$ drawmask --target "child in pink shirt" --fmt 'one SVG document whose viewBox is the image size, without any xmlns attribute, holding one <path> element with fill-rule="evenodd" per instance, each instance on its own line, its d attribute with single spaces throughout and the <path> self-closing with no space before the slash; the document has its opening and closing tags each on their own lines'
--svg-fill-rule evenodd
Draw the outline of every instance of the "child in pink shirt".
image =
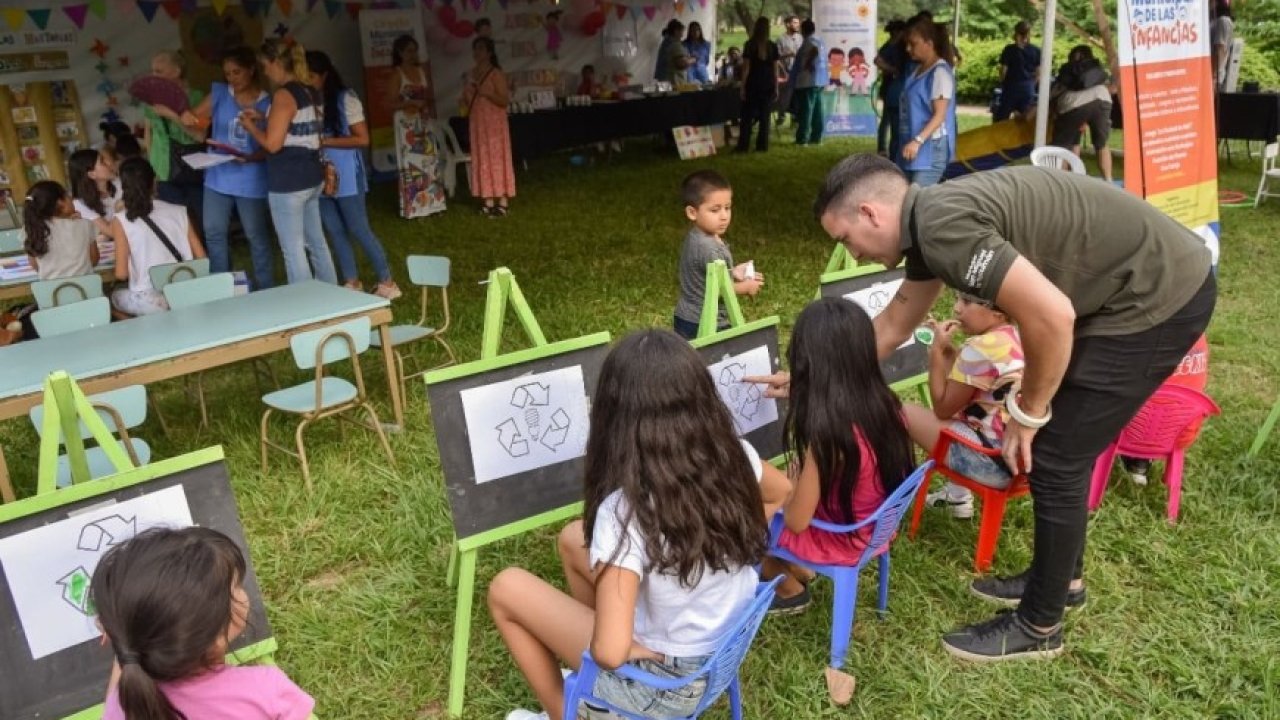
<svg viewBox="0 0 1280 720">
<path fill-rule="evenodd" d="M 247 567 L 239 548 L 224 534 L 207 528 L 192 527 L 178 530 L 162 528 L 151 529 L 108 551 L 96 568 L 90 589 L 102 629 L 116 656 L 105 704 L 103 720 L 171 720 L 178 717 L 205 720 L 305 720 L 310 717 L 315 702 L 276 666 L 228 666 L 223 663 L 229 647 L 245 627 L 250 610 L 242 582 Z"/>
</svg>

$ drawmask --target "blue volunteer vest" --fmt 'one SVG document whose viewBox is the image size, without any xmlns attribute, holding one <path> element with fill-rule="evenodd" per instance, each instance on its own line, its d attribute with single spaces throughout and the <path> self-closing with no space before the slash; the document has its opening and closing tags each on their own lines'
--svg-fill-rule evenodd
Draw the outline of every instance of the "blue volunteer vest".
<svg viewBox="0 0 1280 720">
<path fill-rule="evenodd" d="M 916 76 L 912 67 L 906 78 L 900 104 L 899 130 L 901 141 L 904 146 L 927 125 L 933 114 L 931 94 L 934 73 L 945 72 L 953 78 L 953 98 L 949 105 L 943 128 L 946 134 L 947 162 L 955 158 L 957 128 L 956 119 L 956 104 L 954 94 L 954 76 L 948 63 L 940 59 L 933 67 L 922 75 Z M 930 169 L 933 165 L 934 144 L 929 137 L 925 139 L 914 161 L 899 160 L 900 167 L 906 171 Z"/>
<path fill-rule="evenodd" d="M 324 154 L 334 165 L 338 173 L 339 179 L 338 189 L 334 197 L 347 197 L 366 193 L 368 189 L 366 170 L 363 151 L 358 148 L 339 148 L 325 147 Z M 350 124 L 346 114 L 343 96 L 354 91 L 347 89 L 340 95 L 338 103 L 341 136 L 350 136 Z"/>
</svg>

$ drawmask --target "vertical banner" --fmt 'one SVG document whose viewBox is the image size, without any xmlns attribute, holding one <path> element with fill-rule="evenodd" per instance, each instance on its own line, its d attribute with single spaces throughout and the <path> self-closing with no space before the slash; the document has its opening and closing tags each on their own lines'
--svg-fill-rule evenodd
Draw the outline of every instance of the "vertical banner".
<svg viewBox="0 0 1280 720">
<path fill-rule="evenodd" d="M 1201 235 L 1211 250 L 1215 266 L 1218 262 L 1219 246 L 1216 128 L 1210 53 L 1208 0 L 1119 0 L 1120 79 L 1124 127 L 1125 187 Z"/>
<path fill-rule="evenodd" d="M 367 7 L 360 9 L 358 19 L 364 70 L 366 108 L 371 138 L 371 150 L 374 169 L 380 172 L 393 172 L 397 170 L 393 110 L 388 104 L 388 98 L 393 88 L 400 83 L 399 72 L 391 66 L 392 48 L 394 41 L 402 35 L 412 36 L 417 43 L 428 85 L 428 104 L 434 106 L 434 93 L 431 87 L 431 74 L 422 17 L 416 5 L 411 9 L 374 9 Z"/>
<path fill-rule="evenodd" d="M 429 127 L 422 114 L 397 111 L 393 119 L 395 138 L 396 163 L 398 168 L 399 204 L 401 216 L 405 218 L 422 217 L 446 210 L 446 193 L 442 178 L 443 155 L 440 151 L 442 141 Z"/>
<path fill-rule="evenodd" d="M 822 96 L 825 125 L 824 134 L 828 136 L 874 136 L 878 122 L 871 93 L 876 74 L 874 60 L 877 50 L 877 0 L 812 0 L 812 7 L 817 36 L 825 43 L 831 83 Z"/>
</svg>

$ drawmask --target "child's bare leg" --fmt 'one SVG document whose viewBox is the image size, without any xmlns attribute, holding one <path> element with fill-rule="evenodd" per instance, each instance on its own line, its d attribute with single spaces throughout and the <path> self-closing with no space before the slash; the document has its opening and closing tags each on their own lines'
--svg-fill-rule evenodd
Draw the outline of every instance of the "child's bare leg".
<svg viewBox="0 0 1280 720">
<path fill-rule="evenodd" d="M 804 585 L 798 577 L 797 571 L 804 571 L 787 562 L 771 556 L 767 556 L 762 563 L 761 574 L 763 580 L 768 581 L 780 575 L 787 575 L 777 587 L 776 594 L 784 598 L 790 598 L 804 591 Z"/>
<path fill-rule="evenodd" d="M 589 551 L 585 544 L 583 521 L 579 519 L 572 522 L 565 527 L 558 536 L 558 549 L 565 577 L 572 597 L 579 602 L 594 609 L 595 599 L 595 575 L 590 566 Z"/>
<path fill-rule="evenodd" d="M 576 669 L 580 664 L 582 652 L 589 647 L 593 631 L 594 611 L 541 579 L 522 569 L 508 568 L 497 575 L 489 586 L 488 603 L 493 620 L 518 667 L 549 717 L 558 718 L 562 716 L 564 700 L 564 687 L 559 668 L 559 660 Z"/>
<path fill-rule="evenodd" d="M 923 449 L 926 453 L 931 452 L 937 443 L 941 431 L 945 423 L 937 417 L 931 409 L 913 403 L 903 403 L 903 409 L 909 434 L 916 445 Z"/>
</svg>

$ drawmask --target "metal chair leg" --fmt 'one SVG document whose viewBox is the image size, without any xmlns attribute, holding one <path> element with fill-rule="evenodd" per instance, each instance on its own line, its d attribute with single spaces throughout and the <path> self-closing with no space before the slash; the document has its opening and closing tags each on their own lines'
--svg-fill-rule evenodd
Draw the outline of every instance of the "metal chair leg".
<svg viewBox="0 0 1280 720">
<path fill-rule="evenodd" d="M 370 417 L 372 422 L 371 427 L 377 435 L 384 450 L 387 453 L 392 469 L 396 469 L 396 463 L 394 455 L 376 412 L 371 405 L 366 401 L 360 405 L 366 410 Z"/>
<path fill-rule="evenodd" d="M 304 445 L 303 433 L 310 420 L 303 419 L 299 424 L 295 433 L 295 440 L 298 451 L 298 456 L 300 461 L 305 484 L 309 495 L 313 490 L 309 469 L 309 465 Z"/>
<path fill-rule="evenodd" d="M 264 475 L 267 471 L 268 465 L 268 439 L 267 435 L 268 421 L 273 409 L 269 408 L 264 411 L 260 424 L 260 443 L 261 471 Z"/>
</svg>

